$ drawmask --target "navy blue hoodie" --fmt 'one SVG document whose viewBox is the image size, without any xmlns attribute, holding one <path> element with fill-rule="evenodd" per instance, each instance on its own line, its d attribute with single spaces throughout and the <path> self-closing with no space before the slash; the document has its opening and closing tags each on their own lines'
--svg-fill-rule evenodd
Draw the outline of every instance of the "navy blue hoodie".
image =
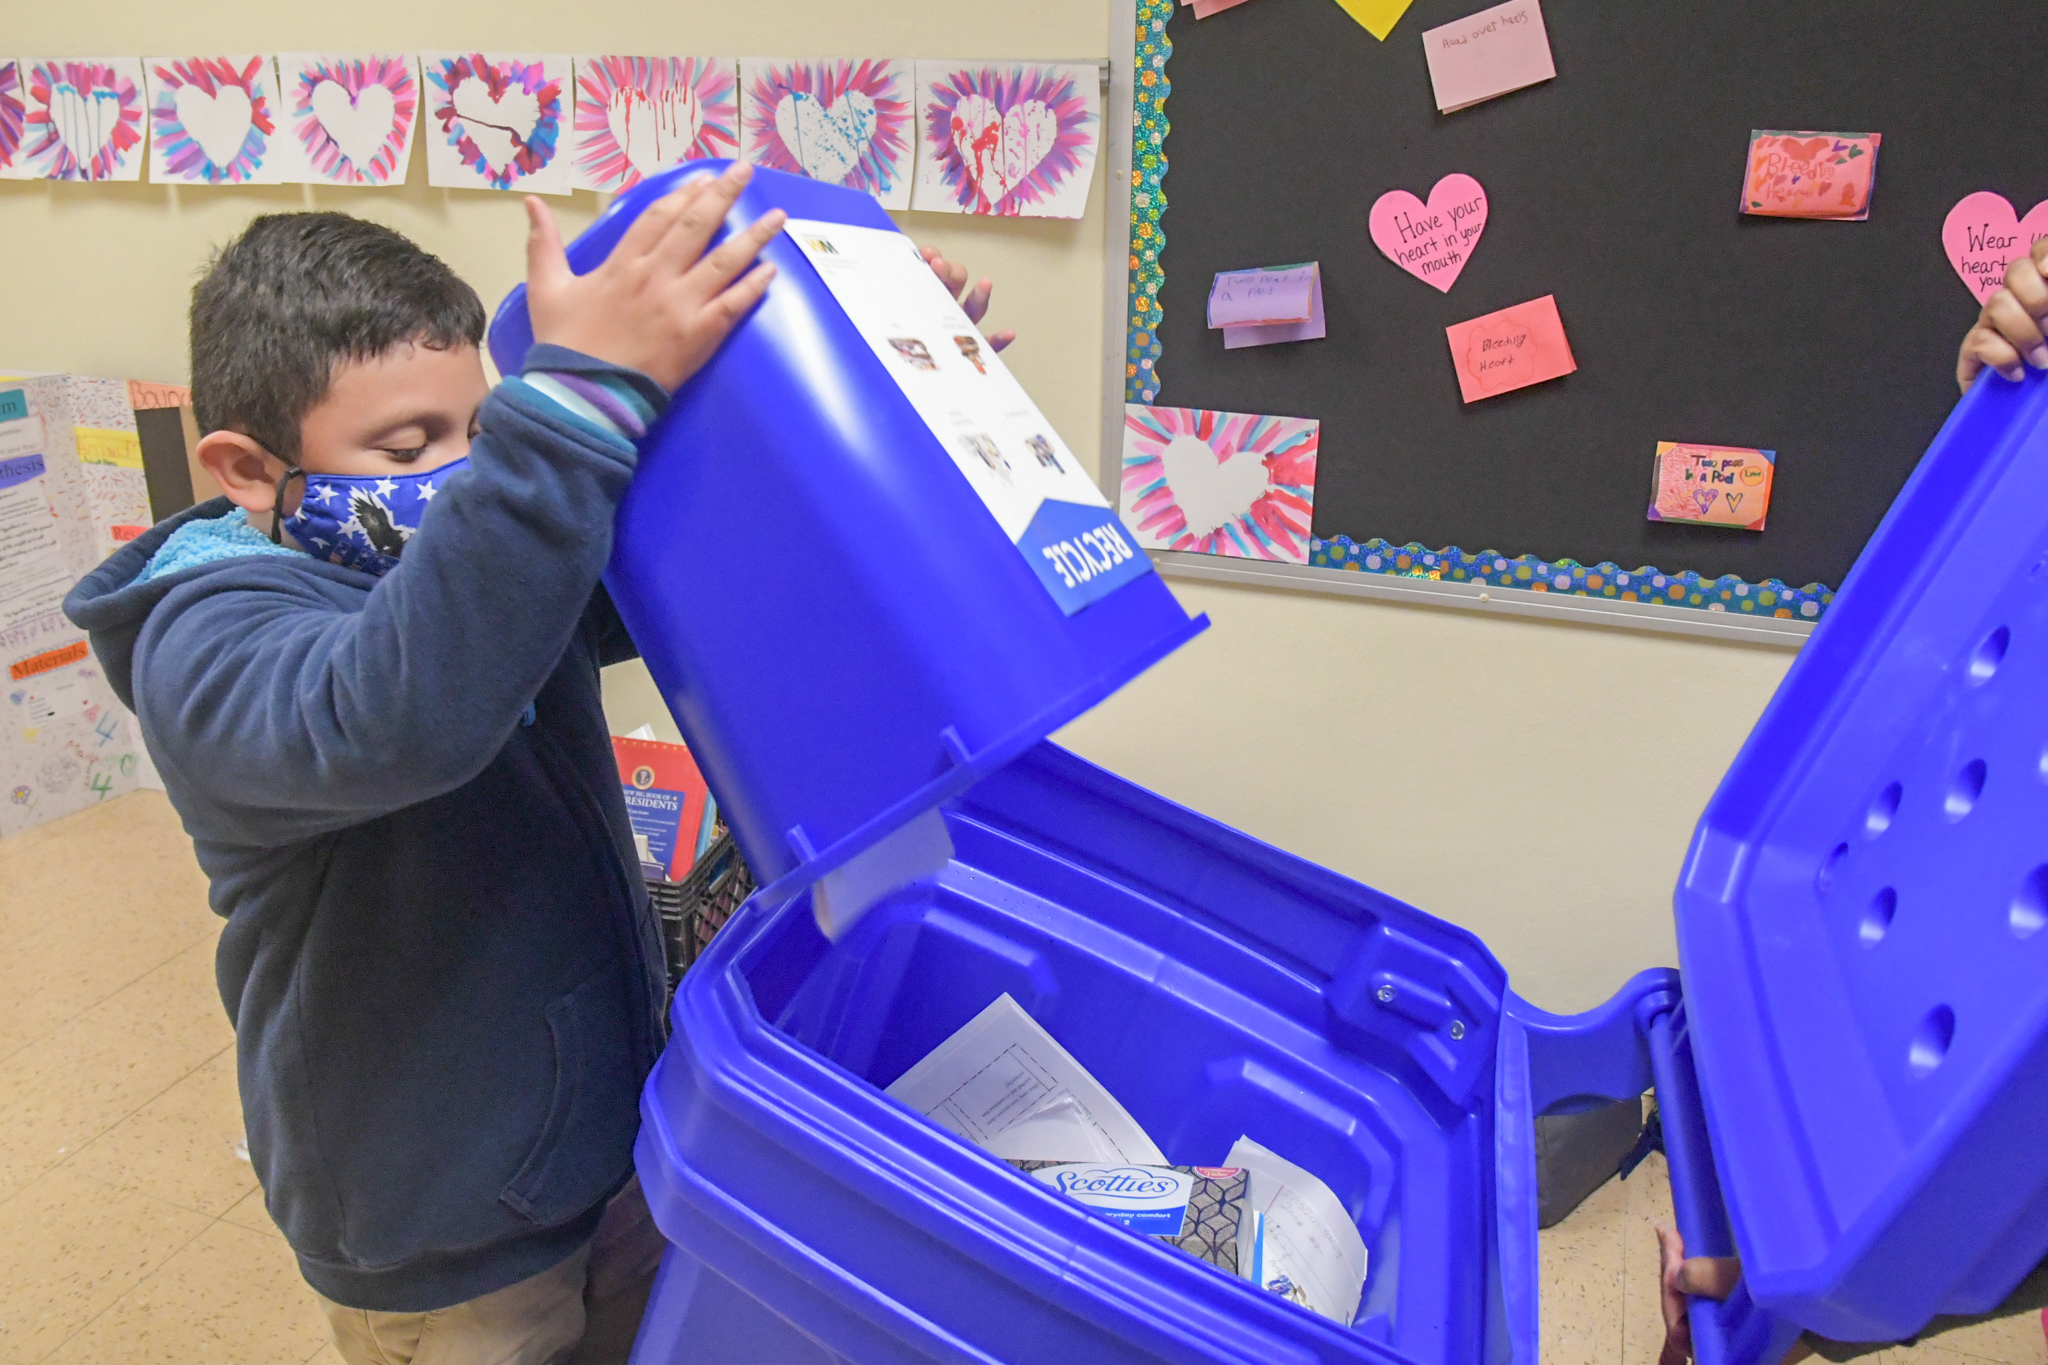
<svg viewBox="0 0 2048 1365">
<path fill-rule="evenodd" d="M 218 945 L 217 983 L 235 1030 L 250 1152 L 271 1210 L 313 1288 L 348 1307 L 428 1311 L 496 1290 L 556 1264 L 591 1236 L 606 1200 L 630 1177 L 639 1088 L 662 1043 L 663 957 L 637 864 L 600 699 L 599 666 L 632 656 L 632 645 L 598 582 L 635 449 L 519 385 L 506 385 L 486 400 L 468 468 L 447 481 L 397 567 L 380 579 L 301 555 L 251 555 L 134 581 L 176 525 L 230 510 L 221 498 L 152 528 L 83 580 L 66 603 L 140 727 L 227 922 Z M 602 371 L 599 363 L 556 347 L 535 347 L 533 368 Z"/>
</svg>

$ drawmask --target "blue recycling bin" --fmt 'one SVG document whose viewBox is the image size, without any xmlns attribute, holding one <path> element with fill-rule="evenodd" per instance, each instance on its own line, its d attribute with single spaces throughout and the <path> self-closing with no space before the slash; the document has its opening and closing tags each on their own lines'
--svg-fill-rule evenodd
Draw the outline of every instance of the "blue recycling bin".
<svg viewBox="0 0 2048 1365">
<path fill-rule="evenodd" d="M 1901 1339 L 1936 1314 L 1992 1308 L 2048 1248 L 2048 719 L 2048 378 L 1982 383 L 1958 408 L 1881 526 L 1702 817 L 1674 902 L 1683 973 L 1647 970 L 1596 1011 L 1555 1017 L 1518 998 L 1483 943 L 1453 926 L 1167 802 L 1046 742 L 1042 736 L 1197 629 L 1149 574 L 1072 613 L 1049 600 L 905 412 L 793 256 L 780 256 L 802 323 L 770 301 L 650 438 L 607 577 L 682 726 L 777 881 L 735 915 L 676 991 L 675 1036 L 644 1091 L 637 1168 L 669 1250 L 634 1353 L 636 1365 L 880 1362 L 1536 1365 L 1538 1295 L 1532 1118 L 1658 1090 L 1678 1222 L 1694 1254 L 1742 1256 L 1744 1281 L 1728 1302 L 1692 1305 L 1702 1365 L 1773 1365 L 1803 1328 L 1852 1341 Z M 1371 1261 L 1355 1322 L 1342 1326 L 1088 1211 L 887 1098 L 883 1088 L 1005 992 L 1117 1096 L 1175 1164 L 1218 1164 L 1241 1133 L 1321 1177 L 1357 1223 Z M 946 867 L 885 897 L 836 942 L 817 931 L 808 904 L 817 877 L 921 811 L 938 810 L 954 846 Z M 867 503 L 912 545 L 878 558 L 804 501 L 807 478 Z M 747 502 L 762 481 L 820 537 L 805 556 L 776 554 Z M 736 220 L 776 203 L 872 223 L 868 207 L 764 176 Z M 581 265 L 605 250 L 644 197 L 624 199 L 573 251 Z M 762 445 L 752 466 L 696 443 L 740 430 Z M 507 306 L 492 339 L 503 365 L 523 349 L 518 309 Z M 812 383 L 865 397 L 821 415 Z M 797 426 L 776 427 L 766 391 L 783 389 Z M 793 429 L 815 443 L 802 462 L 779 446 Z M 916 465 L 915 492 L 883 465 Z"/>
<path fill-rule="evenodd" d="M 1121 531 L 1113 509 L 1047 500 L 1024 545 L 1007 535 L 787 232 L 761 254 L 781 271 L 762 304 L 683 390 L 642 444 L 640 463 L 619 510 L 606 585 L 769 900 L 782 901 L 1038 742 L 1202 629 L 1207 619 L 1190 619 L 1134 546 L 1113 566 L 1088 540 Z M 896 232 L 871 195 L 763 168 L 732 209 L 725 231 L 739 230 L 777 207 L 794 219 Z M 605 258 L 640 212 L 687 175 L 722 170 L 727 162 L 709 160 L 652 178 L 621 197 L 568 248 L 572 267 L 587 271 Z M 488 343 L 501 372 L 517 373 L 532 339 L 523 285 L 500 306 Z M 1114 590 L 1076 611 L 1047 587 L 1068 591 L 1054 564 L 1083 579 L 1099 564 Z"/>
</svg>

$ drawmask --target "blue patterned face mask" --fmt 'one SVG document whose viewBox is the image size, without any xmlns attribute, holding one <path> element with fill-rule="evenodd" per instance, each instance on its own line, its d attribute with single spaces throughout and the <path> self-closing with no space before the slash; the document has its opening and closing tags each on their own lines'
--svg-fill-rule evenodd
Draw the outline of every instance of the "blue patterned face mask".
<svg viewBox="0 0 2048 1365">
<path fill-rule="evenodd" d="M 397 564 L 406 542 L 416 532 L 432 500 L 447 479 L 468 465 L 465 457 L 420 474 L 361 476 L 307 474 L 293 467 L 280 484 L 280 497 L 292 478 L 305 478 L 305 487 L 299 510 L 282 524 L 299 545 L 318 558 L 375 575 L 383 575 Z"/>
</svg>

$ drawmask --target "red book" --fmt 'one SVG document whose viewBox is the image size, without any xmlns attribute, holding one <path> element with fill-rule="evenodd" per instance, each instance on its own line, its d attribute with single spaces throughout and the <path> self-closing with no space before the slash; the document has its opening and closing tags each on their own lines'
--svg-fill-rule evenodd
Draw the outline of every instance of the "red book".
<svg viewBox="0 0 2048 1365">
<path fill-rule="evenodd" d="M 687 748 L 678 744 L 613 736 L 613 744 L 625 801 L 643 863 L 661 867 L 669 880 L 680 881 L 688 874 L 710 835 L 712 805 L 708 787 Z"/>
</svg>

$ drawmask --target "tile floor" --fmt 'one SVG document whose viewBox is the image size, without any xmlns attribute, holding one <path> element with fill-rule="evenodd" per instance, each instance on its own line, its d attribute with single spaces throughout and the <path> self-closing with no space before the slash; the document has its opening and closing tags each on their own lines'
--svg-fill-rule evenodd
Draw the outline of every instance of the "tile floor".
<svg viewBox="0 0 2048 1365">
<path fill-rule="evenodd" d="M 212 960 L 219 922 L 206 907 L 205 884 L 175 817 L 160 793 L 142 792 L 0 843 L 0 1365 L 149 1362 L 153 1365 L 339 1364 L 288 1249 L 267 1216 L 250 1166 L 234 1153 L 241 1131 L 231 1032 L 213 985 Z M 1543 1239 L 1543 1365 L 1653 1365 L 1661 1345 L 1653 1225 L 1671 1216 L 1662 1158 L 1654 1156 L 1629 1182 L 1610 1182 Z M 1887 1352 L 1880 1365 L 2048 1365 L 2039 1322 L 2016 1318 Z"/>
</svg>

